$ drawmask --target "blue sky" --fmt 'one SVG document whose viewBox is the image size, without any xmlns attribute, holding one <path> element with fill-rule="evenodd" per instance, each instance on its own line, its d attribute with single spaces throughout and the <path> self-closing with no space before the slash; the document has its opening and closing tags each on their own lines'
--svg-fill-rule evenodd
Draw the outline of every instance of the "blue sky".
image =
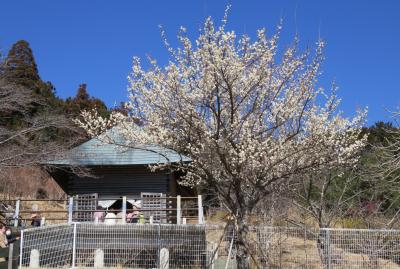
<svg viewBox="0 0 400 269">
<path fill-rule="evenodd" d="M 148 53 L 162 63 L 167 60 L 167 53 L 161 42 L 158 25 L 162 24 L 166 30 L 169 38 L 173 40 L 180 26 L 186 26 L 193 37 L 197 35 L 200 26 L 204 20 L 209 15 L 218 20 L 222 17 L 225 7 L 229 2 L 232 6 L 228 26 L 239 34 L 244 32 L 252 36 L 258 28 L 265 27 L 272 33 L 280 19 L 284 18 L 284 29 L 281 41 L 282 47 L 288 46 L 297 31 L 303 47 L 314 45 L 319 36 L 327 41 L 326 55 L 321 82 L 327 89 L 333 80 L 339 85 L 339 94 L 343 101 L 341 108 L 345 114 L 351 116 L 357 108 L 369 107 L 368 123 L 380 120 L 389 120 L 389 114 L 385 109 L 393 109 L 400 104 L 400 1 L 392 0 L 373 1 L 357 0 L 338 0 L 332 1 L 310 0 L 288 0 L 282 1 L 242 0 L 220 1 L 204 0 L 134 1 L 66 0 L 62 1 L 46 0 L 1 0 L 0 5 L 0 49 L 4 54 L 18 39 L 25 39 L 31 44 L 42 78 L 50 81 L 55 85 L 58 95 L 64 98 L 75 94 L 79 83 L 87 83 L 90 94 L 103 99 L 109 107 L 126 99 L 127 76 L 130 71 L 132 56 L 145 57 Z"/>
</svg>

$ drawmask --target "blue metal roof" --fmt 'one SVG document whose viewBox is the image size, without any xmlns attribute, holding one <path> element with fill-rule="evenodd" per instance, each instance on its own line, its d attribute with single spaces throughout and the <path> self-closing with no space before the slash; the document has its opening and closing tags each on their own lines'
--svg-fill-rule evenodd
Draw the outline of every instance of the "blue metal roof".
<svg viewBox="0 0 400 269">
<path fill-rule="evenodd" d="M 143 165 L 165 163 L 171 163 L 183 161 L 184 162 L 190 162 L 191 159 L 172 150 L 155 145 L 140 145 L 136 147 L 125 147 L 101 141 L 97 138 L 94 138 L 69 151 L 68 158 L 64 158 L 56 160 L 48 161 L 47 164 L 58 165 L 78 165 L 85 166 L 108 165 Z"/>
</svg>

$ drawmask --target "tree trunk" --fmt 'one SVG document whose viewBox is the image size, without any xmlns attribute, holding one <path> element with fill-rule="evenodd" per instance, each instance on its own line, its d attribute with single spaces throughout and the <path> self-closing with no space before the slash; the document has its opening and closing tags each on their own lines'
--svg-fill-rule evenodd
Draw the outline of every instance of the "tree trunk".
<svg viewBox="0 0 400 269">
<path fill-rule="evenodd" d="M 237 220 L 237 224 L 236 224 L 234 244 L 236 248 L 236 254 L 237 268 L 240 269 L 250 269 L 250 251 L 248 248 L 248 243 L 247 245 L 249 234 L 249 228 L 248 223 L 246 219 L 242 217 L 242 219 Z"/>
<path fill-rule="evenodd" d="M 318 234 L 317 240 L 318 254 L 319 252 L 320 259 L 324 269 L 330 269 L 330 256 L 329 258 L 330 253 L 329 249 L 330 249 L 329 235 L 325 229 L 320 229 L 319 236 Z"/>
</svg>

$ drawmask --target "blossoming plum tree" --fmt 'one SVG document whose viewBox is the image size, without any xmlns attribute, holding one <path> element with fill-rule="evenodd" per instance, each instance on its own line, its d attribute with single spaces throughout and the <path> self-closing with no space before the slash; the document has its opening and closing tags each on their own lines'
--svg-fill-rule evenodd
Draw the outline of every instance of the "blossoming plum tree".
<svg viewBox="0 0 400 269">
<path fill-rule="evenodd" d="M 163 68 L 150 58 L 150 69 L 142 68 L 139 58 L 134 58 L 132 72 L 129 78 L 129 116 L 115 113 L 108 119 L 102 118 L 94 111 L 85 111 L 81 113 L 85 120 L 78 122 L 93 136 L 97 136 L 113 125 L 117 126 L 129 148 L 147 144 L 156 144 L 191 158 L 191 163 L 166 164 L 173 168 L 185 171 L 184 183 L 193 186 L 204 184 L 218 196 L 222 205 L 229 211 L 235 222 L 238 268 L 249 268 L 248 232 L 252 213 L 265 197 L 290 186 L 297 176 L 329 168 L 334 165 L 357 162 L 360 149 L 364 146 L 365 140 L 358 137 L 366 112 L 361 110 L 353 119 L 345 118 L 337 109 L 340 102 L 334 94 L 328 94 L 316 85 L 323 57 L 324 42 L 317 41 L 315 53 L 310 51 L 298 52 L 298 39 L 280 54 L 277 47 L 281 26 L 272 37 L 267 37 L 265 29 L 259 30 L 254 41 L 248 36 L 237 37 L 234 31 L 226 30 L 226 14 L 220 26 L 216 26 L 210 18 L 206 20 L 198 38 L 193 42 L 186 36 L 186 29 L 182 28 L 178 36 L 181 45 L 176 49 L 171 47 L 162 31 L 163 39 L 170 55 L 170 60 Z"/>
</svg>

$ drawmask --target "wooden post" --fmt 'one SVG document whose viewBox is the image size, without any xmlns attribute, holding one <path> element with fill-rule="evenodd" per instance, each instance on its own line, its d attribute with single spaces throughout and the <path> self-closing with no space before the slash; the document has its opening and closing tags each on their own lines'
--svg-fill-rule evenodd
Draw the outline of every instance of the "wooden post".
<svg viewBox="0 0 400 269">
<path fill-rule="evenodd" d="M 69 198 L 68 213 L 68 223 L 71 224 L 73 219 L 73 197 L 71 197 Z"/>
<path fill-rule="evenodd" d="M 41 219 L 40 226 L 44 226 L 45 224 L 45 217 L 42 217 Z"/>
<path fill-rule="evenodd" d="M 16 206 L 14 216 L 14 227 L 18 227 L 19 220 L 20 204 L 20 200 L 19 198 L 16 202 Z"/>
<path fill-rule="evenodd" d="M 182 214 L 181 209 L 181 197 L 179 194 L 177 197 L 177 209 L 176 213 L 177 223 L 179 226 L 181 223 Z"/>
<path fill-rule="evenodd" d="M 200 224 L 204 224 L 204 215 L 202 203 L 202 195 L 198 195 L 198 223 Z"/>
<path fill-rule="evenodd" d="M 126 221 L 126 217 L 127 201 L 127 197 L 125 196 L 123 196 L 122 203 L 122 223 L 124 223 L 125 225 Z"/>
</svg>

